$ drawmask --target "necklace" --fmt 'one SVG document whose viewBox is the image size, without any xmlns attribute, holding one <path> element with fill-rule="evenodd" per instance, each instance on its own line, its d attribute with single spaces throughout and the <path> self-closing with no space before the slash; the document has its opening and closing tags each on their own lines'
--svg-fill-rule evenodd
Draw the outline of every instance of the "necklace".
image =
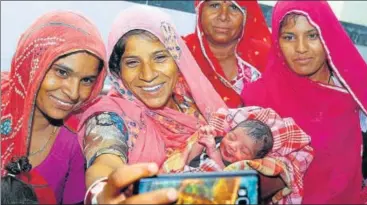
<svg viewBox="0 0 367 205">
<path fill-rule="evenodd" d="M 40 149 L 34 152 L 30 152 L 29 155 L 30 156 L 31 156 L 35 155 L 44 151 L 52 137 L 54 136 L 56 132 L 58 127 L 56 126 L 55 126 L 47 141 L 45 143 Z"/>
</svg>

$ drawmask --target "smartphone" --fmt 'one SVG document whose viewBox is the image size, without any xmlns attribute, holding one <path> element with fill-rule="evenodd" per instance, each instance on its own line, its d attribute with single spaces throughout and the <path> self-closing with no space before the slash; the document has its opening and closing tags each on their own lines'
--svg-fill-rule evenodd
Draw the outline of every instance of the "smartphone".
<svg viewBox="0 0 367 205">
<path fill-rule="evenodd" d="M 245 170 L 247 171 L 216 172 L 212 172 L 172 174 L 157 175 L 156 177 L 144 178 L 134 184 L 134 194 L 144 193 L 164 188 L 177 188 L 179 195 L 176 204 L 238 204 L 242 205 L 249 204 L 259 204 L 260 190 L 260 185 L 258 173 L 252 170 Z"/>
</svg>

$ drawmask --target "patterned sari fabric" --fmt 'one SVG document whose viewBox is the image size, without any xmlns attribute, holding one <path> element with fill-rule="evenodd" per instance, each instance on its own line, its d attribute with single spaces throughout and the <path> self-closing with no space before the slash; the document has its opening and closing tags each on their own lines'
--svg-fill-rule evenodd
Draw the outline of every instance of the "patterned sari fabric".
<svg viewBox="0 0 367 205">
<path fill-rule="evenodd" d="M 272 201 L 275 203 L 287 203 L 300 204 L 303 196 L 303 177 L 306 171 L 313 159 L 313 150 L 310 146 L 311 139 L 306 133 L 302 131 L 292 118 L 282 118 L 271 109 L 267 109 L 255 107 L 248 107 L 228 110 L 226 120 L 230 128 L 234 128 L 239 123 L 247 119 L 255 119 L 263 122 L 271 129 L 274 141 L 272 150 L 267 154 L 265 158 L 259 159 L 239 161 L 231 164 L 223 170 L 230 171 L 254 169 L 267 176 L 276 176 L 280 175 L 287 186 L 273 196 Z M 197 140 L 197 134 L 191 137 L 188 141 L 186 150 L 175 154 L 166 160 L 162 168 L 161 172 L 169 173 L 186 172 L 186 171 L 193 172 L 221 171 L 214 161 L 209 159 L 203 162 L 199 168 L 195 169 L 190 169 L 185 166 L 186 159 L 193 145 Z"/>
<path fill-rule="evenodd" d="M 315 157 L 304 177 L 304 197 L 302 203 L 309 204 L 313 203 L 324 204 L 328 203 L 332 204 L 339 203 L 347 204 L 356 203 L 361 204 L 360 193 L 362 185 L 361 152 L 362 138 L 359 117 L 359 109 L 366 113 L 367 103 L 367 92 L 365 82 L 367 82 L 367 65 L 326 1 L 279 1 L 274 7 L 272 19 L 273 31 L 273 44 L 269 58 L 269 64 L 261 79 L 245 88 L 242 95 L 246 106 L 259 106 L 272 108 L 283 117 L 292 117 L 297 123 L 311 138 L 315 153 Z M 279 32 L 281 23 L 285 15 L 292 12 L 306 16 L 310 22 L 318 31 L 325 50 L 328 62 L 335 76 L 341 82 L 342 87 L 328 85 L 319 83 L 297 75 L 289 68 L 281 51 L 279 43 Z"/>
<path fill-rule="evenodd" d="M 79 14 L 59 11 L 47 13 L 35 21 L 21 36 L 17 46 L 16 52 L 13 57 L 11 65 L 10 73 L 1 73 L 1 92 L 2 96 L 1 100 L 1 172 L 2 176 L 7 173 L 3 168 L 12 157 L 27 156 L 29 151 L 29 147 L 32 125 L 32 121 L 36 97 L 39 87 L 52 63 L 61 56 L 74 51 L 85 50 L 94 54 L 101 59 L 105 59 L 105 48 L 100 35 L 95 26 L 88 20 Z M 103 85 L 103 81 L 105 76 L 105 69 L 103 69 L 98 78 L 93 91 L 89 99 L 92 99 L 99 93 Z M 91 101 L 88 100 L 86 104 Z M 36 184 L 37 182 L 31 181 Z"/>
<path fill-rule="evenodd" d="M 166 107 L 159 109 L 150 109 L 126 89 L 121 79 L 110 71 L 109 76 L 113 84 L 113 88 L 108 95 L 100 98 L 82 114 L 80 131 L 79 133 L 80 141 L 84 146 L 84 151 L 87 155 L 89 166 L 97 156 L 104 153 L 111 153 L 116 154 L 129 163 L 146 162 L 156 162 L 159 166 L 165 159 L 167 154 L 174 150 L 183 148 L 187 139 L 196 131 L 199 126 L 206 123 L 211 113 L 220 108 L 226 108 L 225 104 L 209 82 L 201 72 L 193 57 L 181 38 L 177 34 L 170 17 L 158 9 L 140 5 L 136 5 L 121 12 L 114 23 L 111 30 L 108 43 L 108 51 L 110 56 L 115 45 L 122 36 L 131 30 L 138 29 L 149 31 L 161 41 L 174 59 L 179 69 L 180 75 L 172 96 L 182 112 Z M 101 132 L 101 129 L 108 130 L 103 127 L 102 117 L 106 120 L 104 125 L 110 125 L 115 128 L 106 133 Z M 120 148 L 128 146 L 128 154 L 125 149 Z M 92 132 L 94 136 L 88 136 L 88 132 Z M 98 116 L 101 112 L 103 116 Z M 97 130 L 95 125 L 99 126 Z M 97 122 L 96 118 L 100 118 Z"/>
<path fill-rule="evenodd" d="M 200 20 L 204 1 L 195 1 L 196 12 L 197 16 L 197 24 L 195 33 L 188 35 L 184 39 L 189 48 L 199 65 L 202 71 L 226 103 L 229 108 L 236 108 L 242 105 L 240 95 L 243 85 L 257 80 L 265 69 L 267 57 L 271 42 L 270 33 L 260 7 L 256 0 L 251 0 L 249 1 L 233 1 L 241 10 L 246 16 L 242 32 L 236 48 L 236 55 L 238 67 L 238 76 L 234 79 L 226 79 L 222 68 L 218 61 L 214 56 L 209 47 L 207 39 L 205 38 Z"/>
</svg>

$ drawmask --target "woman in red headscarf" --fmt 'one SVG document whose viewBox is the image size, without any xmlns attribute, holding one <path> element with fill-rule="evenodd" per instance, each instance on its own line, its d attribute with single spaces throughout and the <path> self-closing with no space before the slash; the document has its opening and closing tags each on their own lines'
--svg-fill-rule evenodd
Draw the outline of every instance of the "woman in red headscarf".
<svg viewBox="0 0 367 205">
<path fill-rule="evenodd" d="M 270 32 L 267 26 L 259 5 L 256 0 L 249 1 L 195 1 L 197 17 L 197 24 L 195 33 L 189 35 L 184 38 L 185 41 L 200 67 L 202 71 L 222 98 L 226 103 L 228 107 L 233 108 L 241 107 L 242 103 L 240 96 L 244 85 L 258 79 L 265 68 L 267 60 L 268 51 L 270 47 Z"/>
<path fill-rule="evenodd" d="M 72 121 L 65 121 L 70 113 L 83 106 L 96 96 L 102 88 L 105 75 L 104 63 L 105 55 L 105 46 L 97 29 L 90 21 L 80 14 L 69 12 L 59 11 L 45 14 L 36 20 L 21 36 L 11 63 L 10 73 L 1 73 L 1 171 L 1 176 L 12 175 L 4 169 L 10 164 L 18 164 L 18 170 L 23 166 L 19 163 L 19 159 L 28 158 L 33 167 L 31 171 L 15 177 L 17 177 L 34 188 L 39 204 L 73 204 L 82 202 L 86 191 L 85 182 L 84 157 L 76 135 L 70 126 L 66 126 L 64 122 L 69 122 L 72 126 Z"/>
<path fill-rule="evenodd" d="M 286 1 L 279 1 L 274 8 L 272 19 L 273 32 L 272 37 L 273 44 L 269 56 L 269 63 L 265 72 L 260 80 L 244 88 L 242 96 L 246 106 L 255 105 L 272 108 L 283 117 L 292 117 L 296 122 L 311 138 L 311 145 L 315 151 L 315 157 L 304 177 L 304 196 L 303 203 L 332 204 L 362 204 L 360 194 L 362 187 L 361 150 L 362 140 L 361 129 L 359 121 L 359 112 L 367 112 L 367 65 L 326 1 Z"/>
</svg>

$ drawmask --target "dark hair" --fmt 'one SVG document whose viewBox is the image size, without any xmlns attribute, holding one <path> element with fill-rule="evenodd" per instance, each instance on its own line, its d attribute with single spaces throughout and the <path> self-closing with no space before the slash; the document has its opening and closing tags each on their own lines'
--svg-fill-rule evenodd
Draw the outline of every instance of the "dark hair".
<svg viewBox="0 0 367 205">
<path fill-rule="evenodd" d="M 294 24 L 292 25 L 295 25 L 298 18 L 298 17 L 302 15 L 303 14 L 292 13 L 288 13 L 290 14 L 285 15 L 280 24 L 279 31 L 280 32 L 282 28 L 286 25 L 291 22 Z"/>
<path fill-rule="evenodd" d="M 158 39 L 155 35 L 148 31 L 140 29 L 135 29 L 128 32 L 120 38 L 114 47 L 113 52 L 112 50 L 111 56 L 109 60 L 109 68 L 111 72 L 111 73 L 115 75 L 115 77 L 120 77 L 120 66 L 121 58 L 125 51 L 126 43 L 127 39 L 131 36 L 137 35 L 152 40 L 158 40 Z"/>
<path fill-rule="evenodd" d="M 39 204 L 37 197 L 32 187 L 19 179 L 15 176 L 24 172 L 28 172 L 33 168 L 29 161 L 27 157 L 22 157 L 18 159 L 14 159 L 6 165 L 5 169 L 7 170 L 8 174 L 1 178 L 1 204 Z"/>
<path fill-rule="evenodd" d="M 239 123 L 233 130 L 237 128 L 242 128 L 246 134 L 252 138 L 257 143 L 261 143 L 262 145 L 260 149 L 256 152 L 255 158 L 262 158 L 272 149 L 273 145 L 273 138 L 272 133 L 269 127 L 264 123 L 258 120 L 252 119 L 248 119 Z"/>
</svg>

